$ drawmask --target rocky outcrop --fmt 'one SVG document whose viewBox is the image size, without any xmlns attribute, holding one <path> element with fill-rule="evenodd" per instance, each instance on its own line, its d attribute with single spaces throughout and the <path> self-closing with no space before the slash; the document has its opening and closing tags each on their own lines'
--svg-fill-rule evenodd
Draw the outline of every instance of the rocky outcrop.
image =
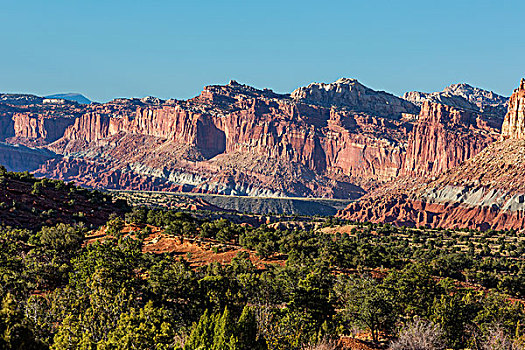
<svg viewBox="0 0 525 350">
<path fill-rule="evenodd" d="M 508 112 L 503 127 L 503 140 L 492 143 L 475 156 L 431 179 L 401 179 L 381 189 L 367 195 L 358 202 L 351 204 L 344 210 L 337 214 L 349 220 L 390 223 L 397 225 L 455 228 L 492 229 L 525 229 L 525 182 L 521 181 L 525 176 L 525 142 L 520 126 L 524 124 L 523 101 L 525 90 L 525 80 L 521 81 L 520 88 L 515 91 L 510 100 Z"/>
<path fill-rule="evenodd" d="M 525 139 L 525 79 L 522 79 L 519 88 L 515 90 L 509 101 L 509 107 L 508 112 L 505 117 L 502 128 L 502 139 Z"/>
<path fill-rule="evenodd" d="M 35 145 L 43 144 L 53 142 L 64 136 L 65 131 L 74 121 L 74 119 L 66 117 L 48 117 L 37 114 L 27 113 L 15 113 L 12 117 L 13 122 L 14 136 L 19 142 L 22 140 L 28 140 L 28 143 Z"/>
<path fill-rule="evenodd" d="M 473 111 L 484 115 L 485 119 L 490 120 L 493 127 L 500 127 L 507 110 L 508 98 L 499 95 L 493 92 L 470 86 L 472 85 L 464 84 L 454 84 L 447 87 L 441 92 L 426 93 L 417 91 L 406 92 L 403 96 L 404 99 L 420 106 L 425 102 L 430 102 L 442 104 L 464 110 Z"/>
<path fill-rule="evenodd" d="M 452 95 L 459 96 L 463 97 L 470 102 L 475 104 L 482 111 L 488 107 L 492 107 L 505 110 L 508 102 L 508 98 L 497 94 L 491 91 L 486 90 L 474 87 L 468 84 L 463 83 L 459 84 L 453 84 L 447 87 L 443 91 L 444 93 L 448 93 Z"/>
<path fill-rule="evenodd" d="M 523 210 L 515 211 L 506 211 L 488 206 L 473 206 L 463 205 L 457 202 L 433 203 L 409 198 L 404 195 L 394 195 L 378 200 L 370 201 L 366 200 L 350 204 L 348 208 L 338 213 L 339 216 L 352 221 L 363 222 L 388 223 L 398 226 L 440 228 L 456 229 L 465 228 L 483 230 L 493 229 L 498 230 L 523 229 L 525 225 L 525 217 Z"/>
<path fill-rule="evenodd" d="M 386 92 L 380 91 L 375 91 L 361 84 L 355 79 L 341 78 L 335 82 L 327 84 L 323 83 L 313 83 L 305 87 L 300 87 L 292 92 L 291 96 L 294 100 L 323 105 L 345 107 L 355 111 L 364 112 L 372 115 L 397 118 L 404 114 L 417 114 L 419 109 L 411 103 Z"/>
<path fill-rule="evenodd" d="M 40 176 L 51 176 L 91 187 L 108 187 L 118 189 L 179 190 L 196 192 L 260 196 L 297 196 L 347 198 L 354 199 L 375 188 L 404 174 L 415 175 L 437 174 L 474 155 L 491 140 L 493 129 L 488 118 L 480 113 L 429 103 L 419 107 L 389 94 L 372 90 L 351 79 L 341 79 L 333 84 L 313 84 L 289 94 L 279 94 L 267 89 L 261 90 L 232 81 L 226 85 L 206 86 L 200 95 L 187 101 L 163 100 L 152 97 L 140 99 L 117 99 L 104 104 L 53 103 L 36 105 L 4 105 L 5 112 L 0 106 L 0 122 L 6 125 L 4 140 L 8 142 L 49 149 L 60 156 L 44 162 L 35 173 Z"/>
<path fill-rule="evenodd" d="M 340 211 L 338 215 L 350 220 L 378 222 L 412 227 L 425 226 L 429 227 L 486 229 L 525 229 L 525 183 L 518 180 L 525 176 L 525 140 L 507 140 L 494 143 L 474 157 L 428 182 L 405 179 L 373 193 L 367 195 L 358 202 L 350 204 L 345 210 Z"/>
<path fill-rule="evenodd" d="M 456 166 L 477 154 L 487 146 L 498 138 L 498 129 L 493 128 L 481 114 L 456 108 L 446 105 L 423 101 L 418 121 L 409 136 L 403 174 L 413 176 L 433 176 Z"/>
</svg>

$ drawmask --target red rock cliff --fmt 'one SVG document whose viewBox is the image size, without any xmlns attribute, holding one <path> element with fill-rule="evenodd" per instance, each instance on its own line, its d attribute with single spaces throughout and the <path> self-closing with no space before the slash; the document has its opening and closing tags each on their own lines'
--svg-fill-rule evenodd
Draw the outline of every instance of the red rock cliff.
<svg viewBox="0 0 525 350">
<path fill-rule="evenodd" d="M 230 194 L 312 196 L 354 198 L 383 183 L 404 174 L 415 175 L 436 174 L 461 162 L 475 154 L 491 140 L 493 129 L 475 112 L 429 103 L 423 104 L 419 117 L 406 113 L 420 110 L 415 105 L 389 94 L 371 90 L 352 80 L 344 79 L 332 84 L 313 84 L 289 95 L 260 90 L 233 82 L 225 86 L 207 86 L 199 96 L 186 101 L 163 101 L 155 98 L 135 99 L 118 99 L 105 104 L 77 105 L 73 104 L 21 106 L 9 141 L 36 144 L 66 156 L 43 165 L 38 174 L 58 177 L 94 187 L 110 185 L 115 188 L 144 188 L 145 179 L 151 179 L 152 186 L 168 188 L 188 185 L 192 191 Z M 134 181 L 134 176 L 143 180 Z"/>
<path fill-rule="evenodd" d="M 518 89 L 514 91 L 514 92 L 510 99 L 508 112 L 505 117 L 502 128 L 502 139 L 507 139 L 511 138 L 516 139 L 525 139 L 525 79 L 521 79 L 520 85 Z"/>
<path fill-rule="evenodd" d="M 451 228 L 496 229 L 516 229 L 521 230 L 525 228 L 525 184 L 522 180 L 525 176 L 525 138 L 523 132 L 525 117 L 523 104 L 525 100 L 525 80 L 521 80 L 520 86 L 511 97 L 503 127 L 503 136 L 501 140 L 492 143 L 476 155 L 444 172 L 432 179 L 411 179 L 407 181 L 396 181 L 381 189 L 366 195 L 337 214 L 349 220 L 383 223 L 391 223 L 397 225 Z M 445 118 L 460 129 L 466 125 L 477 126 L 480 136 L 487 136 L 485 124 L 479 124 L 479 118 L 458 118 L 450 114 Z M 438 119 L 445 117 L 444 111 L 438 112 L 431 113 Z M 423 137 L 430 128 L 423 128 Z M 454 137 L 448 142 L 458 142 Z M 437 150 L 431 149 L 433 155 L 437 154 Z M 414 136 L 418 133 L 416 125 Z M 425 123 L 433 124 L 431 120 Z M 433 145 L 441 144 L 435 141 Z M 415 154 L 420 156 L 423 152 Z"/>
<path fill-rule="evenodd" d="M 425 101 L 422 105 L 418 121 L 409 137 L 403 173 L 412 176 L 436 175 L 453 167 L 476 155 L 489 144 L 497 139 L 498 130 L 490 127 L 480 114 L 470 111 L 462 110 L 446 105 Z"/>
</svg>

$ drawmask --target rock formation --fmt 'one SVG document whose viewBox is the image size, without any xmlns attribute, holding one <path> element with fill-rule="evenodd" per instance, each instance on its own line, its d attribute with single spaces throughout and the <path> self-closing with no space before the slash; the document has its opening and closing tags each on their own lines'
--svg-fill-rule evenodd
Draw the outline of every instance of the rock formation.
<svg viewBox="0 0 525 350">
<path fill-rule="evenodd" d="M 498 138 L 499 130 L 491 125 L 491 119 L 487 120 L 482 114 L 463 110 L 447 105 L 424 101 L 422 105 L 418 120 L 412 132 L 409 136 L 403 174 L 413 176 L 436 175 L 460 164 L 478 153 Z"/>
<path fill-rule="evenodd" d="M 0 94 L 0 103 L 3 103 L 13 105 L 29 105 L 40 104 L 42 103 L 44 98 L 42 97 L 37 96 L 28 94 Z"/>
<path fill-rule="evenodd" d="M 509 101 L 509 107 L 508 112 L 505 117 L 502 127 L 502 139 L 525 139 L 525 79 L 522 79 L 519 88 L 515 90 Z"/>
<path fill-rule="evenodd" d="M 356 79 L 341 78 L 335 82 L 327 84 L 323 83 L 313 83 L 305 87 L 301 87 L 292 92 L 291 97 L 296 100 L 311 103 L 330 106 L 346 107 L 352 110 L 385 117 L 400 117 L 403 113 L 413 114 L 417 114 L 418 110 L 413 104 L 386 92 L 379 91 L 375 91 L 361 84 Z"/>
<path fill-rule="evenodd" d="M 309 196 L 355 198 L 363 194 L 365 189 L 398 176 L 404 157 L 404 141 L 412 127 L 410 123 L 293 101 L 289 97 L 231 82 L 225 86 L 206 86 L 201 95 L 189 101 L 167 103 L 117 100 L 112 103 L 133 108 L 135 112 L 116 116 L 103 112 L 88 112 L 74 119 L 74 123 L 65 130 L 63 137 L 45 147 L 68 157 L 48 162 L 36 174 L 51 176 L 95 187 L 160 189 L 247 195 L 286 196 Z"/>
<path fill-rule="evenodd" d="M 495 138 L 499 127 L 494 127 L 491 117 L 478 110 L 464 109 L 426 102 L 418 106 L 387 93 L 372 90 L 351 79 L 342 79 L 330 84 L 312 84 L 288 94 L 279 94 L 267 89 L 261 90 L 232 81 L 226 85 L 206 86 L 200 95 L 186 101 L 171 100 L 165 101 L 152 97 L 140 99 L 116 99 L 107 103 L 83 105 L 58 101 L 38 102 L 26 98 L 27 103 L 0 104 L 0 141 L 53 151 L 54 156 L 40 164 L 36 172 L 37 176 L 49 176 L 91 187 L 180 191 L 259 196 L 297 196 L 347 198 L 354 199 L 375 188 L 402 175 L 434 175 L 460 163 L 477 153 Z M 3 159 L 15 159 L 14 153 Z"/>
<path fill-rule="evenodd" d="M 415 91 L 408 92 L 403 95 L 404 99 L 420 106 L 426 101 L 436 103 L 442 104 L 464 110 L 468 110 L 483 114 L 486 119 L 491 118 L 493 127 L 500 127 L 502 120 L 505 115 L 507 110 L 508 98 L 499 95 L 493 92 L 474 87 L 468 84 L 454 84 L 447 87 L 442 92 L 437 92 L 427 93 Z"/>
<path fill-rule="evenodd" d="M 521 181 L 525 175 L 525 143 L 522 126 L 525 122 L 523 107 L 525 92 L 525 80 L 521 80 L 519 89 L 515 90 L 510 100 L 508 110 L 502 129 L 502 140 L 492 143 L 473 157 L 431 179 L 406 179 L 397 181 L 364 197 L 360 201 L 351 204 L 337 215 L 351 220 L 390 223 L 399 225 L 456 228 L 495 229 L 523 229 L 525 225 L 525 182 Z"/>
</svg>

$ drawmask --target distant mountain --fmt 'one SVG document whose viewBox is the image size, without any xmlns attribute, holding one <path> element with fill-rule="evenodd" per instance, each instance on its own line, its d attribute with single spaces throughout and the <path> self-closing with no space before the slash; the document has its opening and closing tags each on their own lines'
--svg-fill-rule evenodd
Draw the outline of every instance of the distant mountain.
<svg viewBox="0 0 525 350">
<path fill-rule="evenodd" d="M 73 101 L 82 104 L 90 104 L 91 102 L 90 100 L 81 94 L 77 93 L 59 93 L 61 94 L 56 94 L 45 96 L 45 98 L 50 99 L 64 99 L 69 101 Z"/>
<path fill-rule="evenodd" d="M 491 115 L 497 118 L 500 125 L 507 111 L 508 98 L 497 94 L 493 92 L 475 87 L 464 83 L 459 84 L 454 84 L 447 87 L 442 91 L 429 93 L 414 91 L 408 92 L 403 95 L 404 99 L 417 105 L 421 105 L 426 101 L 442 104 L 466 110 L 476 111 L 487 115 Z"/>
<path fill-rule="evenodd" d="M 4 103 L 12 105 L 24 105 L 41 104 L 43 99 L 42 97 L 37 96 L 30 94 L 18 94 L 4 93 L 0 93 L 0 103 Z"/>
</svg>

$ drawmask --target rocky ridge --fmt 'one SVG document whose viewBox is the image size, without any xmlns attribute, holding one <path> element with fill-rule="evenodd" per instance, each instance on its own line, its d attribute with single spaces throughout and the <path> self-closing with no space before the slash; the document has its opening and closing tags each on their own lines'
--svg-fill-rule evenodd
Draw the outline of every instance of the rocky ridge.
<svg viewBox="0 0 525 350">
<path fill-rule="evenodd" d="M 504 120 L 502 128 L 502 139 L 525 139 L 525 79 L 522 79 L 519 88 L 515 90 L 509 101 L 509 110 Z"/>
<path fill-rule="evenodd" d="M 118 99 L 102 104 L 81 105 L 74 103 L 0 104 L 0 125 L 4 127 L 0 140 L 12 145 L 19 144 L 51 151 L 54 157 L 41 163 L 35 174 L 76 182 L 84 186 L 129 189 L 183 191 L 251 196 L 357 198 L 384 183 L 403 175 L 436 174 L 460 163 L 476 154 L 499 135 L 499 125 L 494 125 L 492 118 L 481 112 L 427 102 L 420 107 L 389 94 L 372 90 L 351 79 L 341 79 L 331 84 L 313 84 L 289 94 L 279 94 L 267 89 L 261 90 L 232 81 L 226 85 L 213 85 L 205 87 L 199 96 L 185 101 L 159 99 L 152 97 L 140 99 Z"/>
<path fill-rule="evenodd" d="M 41 104 L 45 98 L 37 96 L 29 94 L 0 94 L 0 103 L 8 104 L 13 105 L 26 105 Z"/>
<path fill-rule="evenodd" d="M 521 126 L 524 122 L 523 106 L 525 102 L 525 81 L 522 80 L 519 87 L 510 98 L 508 112 L 502 127 L 502 140 L 492 143 L 475 156 L 460 164 L 451 168 L 432 179 L 422 180 L 397 181 L 387 187 L 363 197 L 359 202 L 350 204 L 345 210 L 339 212 L 339 216 L 352 220 L 392 223 L 398 225 L 458 228 L 493 229 L 522 229 L 525 225 L 525 183 L 519 180 L 525 176 L 525 143 Z"/>
<path fill-rule="evenodd" d="M 377 116 L 398 118 L 405 114 L 418 114 L 418 109 L 411 102 L 382 91 L 375 91 L 361 84 L 356 79 L 342 78 L 330 84 L 321 83 L 313 83 L 305 87 L 300 87 L 292 92 L 291 96 L 294 100 L 328 106 L 334 106 L 345 107 L 351 110 L 370 113 Z"/>
<path fill-rule="evenodd" d="M 492 117 L 494 123 L 500 125 L 502 120 L 506 113 L 508 104 L 508 98 L 499 95 L 493 92 L 474 87 L 468 84 L 453 84 L 446 87 L 443 91 L 437 92 L 427 93 L 416 91 L 407 92 L 403 96 L 404 99 L 420 106 L 425 102 L 430 102 L 442 104 L 465 110 L 469 110 L 484 114 L 487 118 Z"/>
</svg>

